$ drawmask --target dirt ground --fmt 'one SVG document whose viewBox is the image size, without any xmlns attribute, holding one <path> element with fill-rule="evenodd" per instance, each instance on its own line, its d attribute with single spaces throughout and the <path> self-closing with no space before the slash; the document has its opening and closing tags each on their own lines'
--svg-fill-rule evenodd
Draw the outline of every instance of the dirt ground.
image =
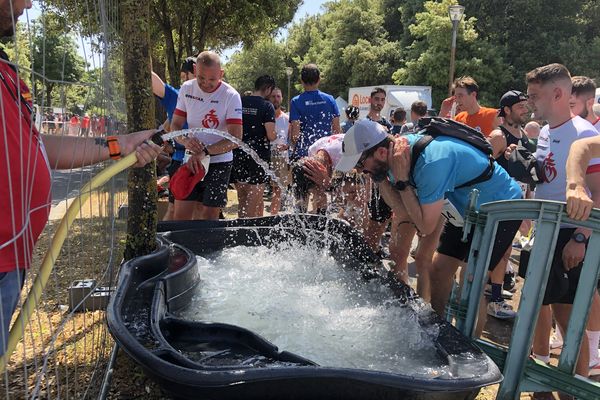
<svg viewBox="0 0 600 400">
<path fill-rule="evenodd" d="M 0 382 L 0 390 L 4 389 L 15 398 L 26 397 L 20 395 L 36 384 L 34 371 L 41 347 L 39 343 L 47 343 L 49 335 L 47 326 L 57 326 L 68 312 L 65 308 L 66 288 L 62 283 L 97 275 L 106 268 L 105 260 L 109 257 L 101 236 L 113 227 L 107 226 L 107 219 L 94 211 L 96 206 L 86 206 L 82 219 L 85 223 L 74 226 L 67 245 L 67 256 L 59 259 L 55 268 L 55 280 L 61 284 L 49 285 L 43 301 L 36 315 L 37 324 L 30 324 L 29 338 L 20 344 L 9 365 L 9 379 Z M 62 397 L 71 398 L 96 397 L 108 359 L 112 343 L 105 327 L 105 321 L 102 311 L 75 313 L 61 332 L 54 346 L 57 350 L 53 360 L 56 370 L 65 372 L 52 374 L 41 383 L 43 388 L 39 397 Z M 147 378 L 143 371 L 121 350 L 118 354 L 108 395 L 108 399 L 169 399 L 154 382 Z M 500 345 L 509 345 L 512 326 L 511 322 L 497 320 L 490 317 L 484 329 L 484 337 Z M 495 398 L 497 384 L 481 390 L 476 400 L 491 400 Z M 237 211 L 236 196 L 231 192 L 229 205 L 224 211 L 226 218 L 235 218 Z M 115 240 L 117 260 L 121 259 L 124 236 L 124 226 L 113 228 L 121 234 Z M 44 233 L 39 248 L 45 248 L 58 221 L 51 223 Z M 93 199 L 99 209 L 105 198 L 100 196 Z M 513 303 L 517 304 L 520 295 L 517 289 Z M 23 364 L 32 366 L 28 373 L 22 368 Z M 526 394 L 522 394 L 522 400 L 530 397 Z M 36 265 L 42 255 L 38 253 Z M 77 268 L 71 268 L 75 263 Z"/>
</svg>

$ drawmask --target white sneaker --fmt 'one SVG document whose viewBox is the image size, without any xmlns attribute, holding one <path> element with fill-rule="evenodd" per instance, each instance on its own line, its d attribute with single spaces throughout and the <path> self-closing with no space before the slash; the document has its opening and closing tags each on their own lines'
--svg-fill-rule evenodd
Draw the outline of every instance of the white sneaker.
<svg viewBox="0 0 600 400">
<path fill-rule="evenodd" d="M 557 349 L 562 348 L 563 344 L 563 339 L 561 334 L 557 327 L 550 339 L 550 349 Z"/>
<path fill-rule="evenodd" d="M 502 302 L 489 302 L 487 309 L 487 314 L 499 319 L 514 319 L 517 314 L 513 309 L 513 307 L 503 300 Z"/>
</svg>

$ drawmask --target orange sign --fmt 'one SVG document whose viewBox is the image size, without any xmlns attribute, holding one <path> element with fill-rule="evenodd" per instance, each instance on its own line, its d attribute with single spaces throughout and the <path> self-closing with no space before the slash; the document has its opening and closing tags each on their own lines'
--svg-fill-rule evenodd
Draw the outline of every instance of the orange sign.
<svg viewBox="0 0 600 400">
<path fill-rule="evenodd" d="M 366 105 L 370 104 L 370 96 L 363 96 L 358 94 L 354 94 L 352 98 L 352 105 L 360 108 L 360 106 Z"/>
</svg>

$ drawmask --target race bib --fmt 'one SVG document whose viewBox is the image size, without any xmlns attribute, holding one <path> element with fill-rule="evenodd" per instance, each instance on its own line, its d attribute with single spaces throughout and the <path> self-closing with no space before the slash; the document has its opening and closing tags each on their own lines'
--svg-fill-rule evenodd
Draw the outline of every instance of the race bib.
<svg viewBox="0 0 600 400">
<path fill-rule="evenodd" d="M 442 210 L 442 214 L 451 225 L 458 227 L 464 227 L 464 220 L 461 214 L 451 202 L 445 198 L 444 203 Z"/>
</svg>

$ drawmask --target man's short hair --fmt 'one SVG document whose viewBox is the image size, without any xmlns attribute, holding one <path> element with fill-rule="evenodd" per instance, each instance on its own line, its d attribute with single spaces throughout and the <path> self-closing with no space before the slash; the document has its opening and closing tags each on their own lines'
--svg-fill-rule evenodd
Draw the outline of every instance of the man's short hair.
<svg viewBox="0 0 600 400">
<path fill-rule="evenodd" d="M 380 87 L 375 87 L 371 92 L 370 97 L 372 97 L 376 95 L 378 93 L 383 93 L 384 96 L 387 96 L 386 90 Z"/>
<path fill-rule="evenodd" d="M 454 88 L 462 88 L 466 89 L 467 93 L 470 94 L 474 92 L 476 93 L 476 97 L 478 97 L 479 91 L 479 87 L 476 81 L 470 76 L 463 76 L 456 79 L 453 84 Z"/>
<path fill-rule="evenodd" d="M 406 112 L 403 107 L 398 107 L 398 108 L 394 110 L 393 115 L 394 122 L 400 122 L 405 121 L 406 117 Z"/>
<path fill-rule="evenodd" d="M 221 65 L 220 58 L 218 54 L 212 51 L 203 51 L 198 55 L 196 63 L 206 67 L 220 66 Z"/>
<path fill-rule="evenodd" d="M 254 86 L 255 91 L 266 91 L 270 89 L 273 90 L 276 86 L 275 80 L 272 76 L 268 75 L 262 75 L 256 79 Z"/>
<path fill-rule="evenodd" d="M 571 78 L 572 86 L 572 94 L 578 97 L 583 95 L 588 98 L 591 98 L 595 96 L 596 88 L 597 88 L 594 80 L 586 76 L 574 76 Z"/>
<path fill-rule="evenodd" d="M 411 111 L 420 117 L 423 117 L 427 115 L 427 112 L 428 108 L 426 103 L 422 101 L 418 100 L 414 102 L 413 102 L 411 106 Z"/>
<path fill-rule="evenodd" d="M 183 62 L 181 68 L 181 72 L 188 73 L 194 73 L 194 69 L 196 62 L 196 58 L 194 57 L 187 57 Z"/>
<path fill-rule="evenodd" d="M 282 89 L 280 87 L 276 86 L 275 86 L 272 91 L 273 92 L 278 91 L 282 93 L 283 93 Z"/>
<path fill-rule="evenodd" d="M 301 81 L 306 84 L 311 85 L 318 83 L 320 76 L 320 72 L 316 64 L 311 63 L 303 66 L 301 70 Z"/>
<path fill-rule="evenodd" d="M 526 74 L 526 84 L 538 84 L 543 85 L 549 83 L 555 83 L 558 81 L 567 81 L 571 82 L 571 78 L 570 74 L 568 70 L 564 65 L 555 63 L 535 68 Z"/>
</svg>

